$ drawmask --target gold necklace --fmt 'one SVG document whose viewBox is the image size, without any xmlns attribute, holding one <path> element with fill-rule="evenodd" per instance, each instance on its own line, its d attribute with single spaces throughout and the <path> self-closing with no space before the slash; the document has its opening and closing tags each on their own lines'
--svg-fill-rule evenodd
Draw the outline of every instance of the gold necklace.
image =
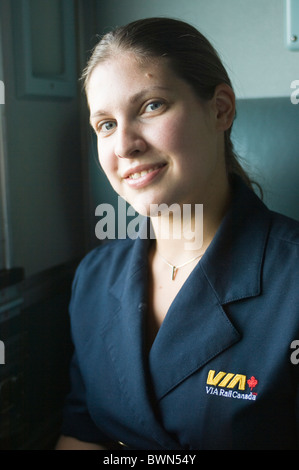
<svg viewBox="0 0 299 470">
<path fill-rule="evenodd" d="M 179 268 L 181 268 L 190 263 L 203 256 L 203 254 L 198 255 L 190 260 L 180 265 L 175 266 L 170 263 L 158 252 L 158 253 L 161 258 L 168 266 L 172 268 L 171 281 L 175 280 L 176 275 Z"/>
</svg>

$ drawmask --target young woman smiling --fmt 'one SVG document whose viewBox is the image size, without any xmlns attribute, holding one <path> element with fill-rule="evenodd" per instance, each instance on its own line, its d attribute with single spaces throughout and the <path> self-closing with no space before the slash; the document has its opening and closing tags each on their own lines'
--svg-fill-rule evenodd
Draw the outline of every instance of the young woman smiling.
<svg viewBox="0 0 299 470">
<path fill-rule="evenodd" d="M 235 112 L 235 96 L 228 76 L 217 54 L 209 42 L 195 28 L 179 20 L 152 18 L 137 21 L 108 33 L 97 45 L 83 74 L 92 127 L 97 137 L 99 162 L 115 191 L 147 219 L 155 235 L 154 239 L 119 240 L 100 247 L 86 256 L 76 274 L 70 308 L 75 352 L 71 367 L 72 387 L 67 399 L 62 435 L 57 445 L 58 449 L 84 448 L 111 449 L 121 440 L 130 449 L 215 449 L 298 448 L 295 396 L 298 392 L 297 371 L 289 362 L 289 346 L 299 330 L 298 260 L 299 248 L 299 229 L 297 223 L 269 211 L 255 194 L 250 180 L 237 161 L 230 138 Z M 192 250 L 185 248 L 196 228 L 196 206 L 203 205 L 202 236 L 193 240 Z M 186 204 L 190 209 L 191 221 L 185 222 L 182 209 Z M 277 385 L 277 376 L 283 377 L 282 386 Z M 235 394 L 225 393 L 226 389 L 239 391 Z M 281 282 L 287 291 L 282 298 Z M 165 208 L 154 213 L 152 207 Z"/>
</svg>

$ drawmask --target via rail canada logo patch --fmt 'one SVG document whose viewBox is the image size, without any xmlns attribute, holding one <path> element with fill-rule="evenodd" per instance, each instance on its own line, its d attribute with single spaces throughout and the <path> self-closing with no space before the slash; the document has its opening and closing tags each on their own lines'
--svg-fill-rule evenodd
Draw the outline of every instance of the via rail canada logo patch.
<svg viewBox="0 0 299 470">
<path fill-rule="evenodd" d="M 255 401 L 258 394 L 255 390 L 255 388 L 258 384 L 258 380 L 252 375 L 248 380 L 246 375 L 230 373 L 225 372 L 221 371 L 216 374 L 216 370 L 210 370 L 207 377 L 206 386 L 206 393 L 210 395 L 214 395 L 229 398 L 238 399 L 251 400 Z"/>
</svg>

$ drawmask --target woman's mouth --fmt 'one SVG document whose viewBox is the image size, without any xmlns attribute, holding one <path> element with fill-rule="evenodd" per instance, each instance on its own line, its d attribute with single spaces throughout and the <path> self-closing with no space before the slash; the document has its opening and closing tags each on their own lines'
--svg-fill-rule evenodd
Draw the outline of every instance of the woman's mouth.
<svg viewBox="0 0 299 470">
<path fill-rule="evenodd" d="M 141 166 L 134 169 L 127 173 L 124 179 L 129 186 L 133 187 L 140 188 L 145 186 L 153 181 L 161 172 L 165 168 L 166 164 L 162 163 L 150 167 L 148 164 L 147 167 L 142 168 Z"/>
</svg>

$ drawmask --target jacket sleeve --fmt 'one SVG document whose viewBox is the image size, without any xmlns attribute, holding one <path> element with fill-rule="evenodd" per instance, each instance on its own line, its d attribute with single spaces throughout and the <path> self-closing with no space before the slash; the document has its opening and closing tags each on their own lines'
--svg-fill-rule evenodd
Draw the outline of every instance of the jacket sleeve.
<svg viewBox="0 0 299 470">
<path fill-rule="evenodd" d="M 70 366 L 70 374 L 71 388 L 69 394 L 67 395 L 63 413 L 63 421 L 61 431 L 62 435 L 73 437 L 85 442 L 98 443 L 104 443 L 110 440 L 98 429 L 98 428 L 93 421 L 88 411 L 85 396 L 85 389 L 81 374 L 77 362 L 76 353 L 74 353 Z"/>
<path fill-rule="evenodd" d="M 76 351 L 76 345 L 75 347 L 69 370 L 70 386 L 70 391 L 66 398 L 63 411 L 63 418 L 61 432 L 64 436 L 74 437 L 84 442 L 99 443 L 104 443 L 109 440 L 100 430 L 95 424 L 90 415 L 88 409 L 86 397 L 86 391 Z M 72 313 L 77 300 L 76 296 L 81 276 L 82 266 L 84 266 L 84 259 L 78 267 L 74 277 L 72 288 L 72 294 L 69 308 L 71 323 L 74 321 Z"/>
</svg>

